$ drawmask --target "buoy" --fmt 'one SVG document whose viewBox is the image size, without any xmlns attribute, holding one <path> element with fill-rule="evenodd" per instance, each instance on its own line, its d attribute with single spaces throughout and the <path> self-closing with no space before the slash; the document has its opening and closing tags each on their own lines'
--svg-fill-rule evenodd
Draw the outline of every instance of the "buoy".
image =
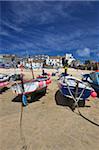
<svg viewBox="0 0 99 150">
<path fill-rule="evenodd" d="M 99 70 L 96 70 L 96 72 L 99 72 Z"/>
<path fill-rule="evenodd" d="M 93 98 L 97 97 L 97 94 L 94 90 L 93 92 L 92 90 L 91 95 Z"/>
<path fill-rule="evenodd" d="M 51 74 L 49 73 L 46 74 L 49 76 L 51 76 Z"/>
<path fill-rule="evenodd" d="M 22 102 L 23 106 L 26 106 L 27 104 L 27 100 L 26 95 L 23 94 L 22 97 Z"/>
<path fill-rule="evenodd" d="M 6 86 L 10 83 L 8 82 L 1 82 L 0 85 L 0 87 Z"/>
<path fill-rule="evenodd" d="M 46 81 L 46 84 L 50 84 L 51 83 L 51 79 L 50 79 Z"/>
<path fill-rule="evenodd" d="M 43 81 L 40 81 L 39 83 L 39 87 L 42 87 L 43 85 Z"/>
</svg>

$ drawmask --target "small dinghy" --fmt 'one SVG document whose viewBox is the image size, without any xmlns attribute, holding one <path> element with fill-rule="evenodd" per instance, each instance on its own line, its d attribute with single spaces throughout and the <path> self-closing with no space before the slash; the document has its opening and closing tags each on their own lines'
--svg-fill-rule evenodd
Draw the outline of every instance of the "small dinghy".
<svg viewBox="0 0 99 150">
<path fill-rule="evenodd" d="M 42 70 L 42 75 L 39 75 L 37 78 L 38 81 L 46 81 L 47 85 L 51 83 L 51 75 L 48 73 L 44 72 L 44 70 Z"/>
<path fill-rule="evenodd" d="M 36 80 L 41 81 L 46 81 L 47 85 L 51 83 L 51 78 L 48 76 L 39 75 Z"/>
<path fill-rule="evenodd" d="M 76 77 L 68 76 L 64 76 L 60 78 L 59 83 L 59 87 L 62 94 L 67 97 L 72 97 L 72 95 L 75 96 L 75 94 L 77 83 L 79 83 L 78 88 L 77 97 L 80 97 L 80 99 L 84 99 L 84 100 L 88 98 L 90 95 L 93 89 L 80 80 L 75 78 Z M 82 96 L 81 94 L 82 92 Z"/>
<path fill-rule="evenodd" d="M 85 104 L 85 101 L 90 95 L 94 95 L 92 93 L 95 91 L 85 83 L 78 79 L 72 76 L 62 76 L 59 81 L 59 89 L 63 96 L 68 97 L 74 100 L 73 110 L 77 105 L 78 107 L 78 102 L 81 101 L 83 101 L 83 104 Z"/>
</svg>

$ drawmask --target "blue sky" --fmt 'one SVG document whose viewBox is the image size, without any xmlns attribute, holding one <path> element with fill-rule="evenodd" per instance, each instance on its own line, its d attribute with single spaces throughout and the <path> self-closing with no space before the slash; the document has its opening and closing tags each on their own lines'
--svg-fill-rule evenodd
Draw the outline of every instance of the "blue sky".
<svg viewBox="0 0 99 150">
<path fill-rule="evenodd" d="M 99 60 L 99 1 L 0 1 L 0 5 L 1 9 L 0 14 L 0 53 L 9 53 L 13 54 L 13 53 L 21 55 L 26 55 L 26 51 L 32 55 L 38 54 L 59 55 L 63 55 L 66 53 L 71 53 L 78 59 L 88 59 Z"/>
</svg>

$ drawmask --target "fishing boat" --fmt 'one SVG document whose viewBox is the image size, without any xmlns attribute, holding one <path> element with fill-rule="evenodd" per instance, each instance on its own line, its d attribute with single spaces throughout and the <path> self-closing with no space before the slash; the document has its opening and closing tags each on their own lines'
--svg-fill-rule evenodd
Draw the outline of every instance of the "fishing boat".
<svg viewBox="0 0 99 150">
<path fill-rule="evenodd" d="M 83 107 L 85 104 L 85 100 L 91 95 L 93 95 L 94 98 L 95 94 L 94 92 L 93 94 L 94 91 L 92 87 L 89 87 L 89 85 L 76 78 L 72 76 L 68 76 L 70 75 L 66 76 L 62 76 L 59 80 L 59 82 L 58 86 L 59 84 L 59 89 L 63 96 L 68 97 L 74 100 L 74 102 L 73 107 L 75 108 L 78 104 L 79 101 L 82 101 L 83 103 Z"/>
<path fill-rule="evenodd" d="M 21 83 L 16 83 L 11 87 L 13 92 L 17 94 L 18 95 L 22 95 L 24 93 L 26 95 L 36 92 L 42 92 L 46 91 L 47 85 L 49 84 L 50 80 L 51 79 L 44 80 L 46 79 L 42 78 L 38 77 L 40 78 L 33 79 L 35 80 L 23 81 L 23 83 L 19 82 Z"/>
<path fill-rule="evenodd" d="M 47 85 L 51 83 L 51 75 L 48 73 L 44 72 L 44 70 L 43 70 L 41 75 L 38 75 L 37 78 L 38 81 L 46 81 Z"/>
<path fill-rule="evenodd" d="M 59 78 L 59 79 L 64 76 L 68 76 L 70 74 L 65 74 L 64 72 L 62 73 L 58 76 Z"/>
<path fill-rule="evenodd" d="M 42 74 L 43 75 L 38 75 L 37 78 L 38 81 L 46 81 L 48 85 L 49 84 L 51 83 L 51 79 L 49 74 L 44 75 Z"/>
<path fill-rule="evenodd" d="M 34 93 L 41 93 L 45 94 L 46 92 L 47 87 L 48 85 L 51 81 L 50 82 L 50 77 L 46 76 L 48 77 L 41 75 L 43 76 L 39 76 L 36 78 L 34 78 L 34 74 L 32 66 L 32 62 L 30 62 L 31 67 L 32 79 L 33 80 L 24 81 L 23 77 L 23 73 L 21 73 L 20 78 L 21 82 L 19 83 L 17 82 L 11 87 L 13 92 L 17 94 L 18 96 L 21 95 L 22 97 L 22 103 L 25 107 L 27 104 L 27 97 L 29 96 L 33 97 L 32 96 L 36 94 Z M 21 69 L 21 72 L 23 72 L 23 66 L 19 69 Z M 44 74 L 44 71 L 43 72 Z"/>
<path fill-rule="evenodd" d="M 64 78 L 64 76 L 60 78 L 59 83 L 59 87 L 62 94 L 67 97 L 71 97 L 73 95 L 75 98 L 75 92 L 77 84 L 78 83 L 79 83 L 78 88 L 77 98 L 78 97 L 80 97 L 80 99 L 84 100 L 88 98 L 90 96 L 91 92 L 93 89 L 80 80 L 72 76 L 65 76 Z M 81 94 L 82 92 L 82 96 Z"/>
<path fill-rule="evenodd" d="M 92 87 L 92 89 L 93 87 L 95 91 L 99 94 L 99 70 L 94 72 L 93 72 L 89 74 L 84 74 L 82 80 L 89 83 Z"/>
</svg>

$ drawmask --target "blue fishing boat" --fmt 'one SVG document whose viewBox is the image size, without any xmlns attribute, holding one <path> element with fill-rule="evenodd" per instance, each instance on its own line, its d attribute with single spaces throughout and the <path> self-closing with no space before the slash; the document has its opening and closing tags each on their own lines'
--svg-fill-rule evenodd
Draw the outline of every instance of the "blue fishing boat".
<svg viewBox="0 0 99 150">
<path fill-rule="evenodd" d="M 99 95 L 99 71 L 95 72 L 92 72 L 90 75 L 90 79 L 92 80 L 91 85 Z"/>
<path fill-rule="evenodd" d="M 72 106 L 72 110 L 76 109 L 74 108 L 77 107 L 79 104 L 79 102 L 82 103 L 82 107 L 83 106 L 85 105 L 85 101 L 90 95 L 94 97 L 96 97 L 96 93 L 95 93 L 93 88 L 91 87 L 86 83 L 72 76 L 68 76 L 70 75 L 66 76 L 62 76 L 59 80 L 59 85 L 58 83 L 59 87 L 59 90 L 63 96 L 69 98 L 69 99 L 73 99 L 73 103 L 74 102 Z"/>
<path fill-rule="evenodd" d="M 91 72 L 93 73 L 83 75 L 83 76 L 82 80 L 89 83 L 92 87 L 92 89 L 93 87 L 95 91 L 99 94 L 99 71 L 95 71 L 97 72 Z"/>
<path fill-rule="evenodd" d="M 64 76 L 60 78 L 59 83 L 59 87 L 60 91 L 63 95 L 67 97 L 71 97 L 72 99 L 72 96 L 75 97 L 76 87 L 78 82 L 78 90 L 76 94 L 76 97 L 80 99 L 80 100 L 84 100 L 88 98 L 93 90 L 93 89 L 86 84 L 80 80 L 72 76 Z"/>
</svg>

